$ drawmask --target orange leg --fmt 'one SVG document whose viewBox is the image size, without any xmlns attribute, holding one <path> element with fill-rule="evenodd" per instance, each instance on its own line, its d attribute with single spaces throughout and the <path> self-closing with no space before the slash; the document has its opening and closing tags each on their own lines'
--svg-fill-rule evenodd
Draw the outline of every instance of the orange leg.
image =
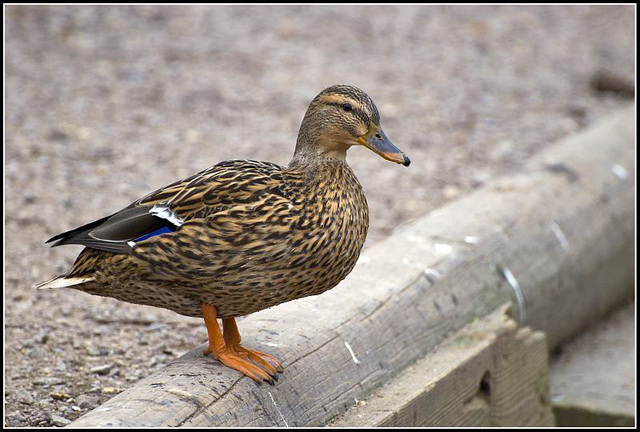
<svg viewBox="0 0 640 432">
<path fill-rule="evenodd" d="M 280 364 L 271 356 L 253 351 L 240 346 L 240 336 L 236 325 L 234 319 L 223 319 L 223 323 L 225 332 L 224 338 L 217 321 L 217 312 L 216 307 L 202 303 L 202 308 L 203 314 L 209 337 L 209 344 L 205 352 L 205 356 L 213 353 L 215 357 L 228 367 L 239 371 L 258 382 L 265 380 L 273 385 L 276 372 L 276 370 L 282 371 Z M 265 358 L 269 359 L 275 363 L 275 367 L 265 360 Z"/>
</svg>

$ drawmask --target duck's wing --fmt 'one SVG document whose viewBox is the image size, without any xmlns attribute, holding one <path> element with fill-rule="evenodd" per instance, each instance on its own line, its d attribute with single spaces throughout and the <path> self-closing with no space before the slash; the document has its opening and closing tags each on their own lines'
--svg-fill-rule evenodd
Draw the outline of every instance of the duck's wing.
<svg viewBox="0 0 640 432">
<path fill-rule="evenodd" d="M 137 242 L 161 234 L 178 231 L 185 222 L 192 219 L 205 217 L 209 214 L 238 205 L 248 205 L 259 199 L 264 202 L 265 194 L 271 195 L 279 201 L 287 199 L 283 171 L 280 166 L 266 162 L 238 160 L 223 162 L 185 179 L 174 183 L 149 194 L 116 213 L 69 231 L 54 236 L 46 242 L 54 242 L 53 247 L 68 244 L 78 244 L 104 251 L 129 254 Z"/>
</svg>

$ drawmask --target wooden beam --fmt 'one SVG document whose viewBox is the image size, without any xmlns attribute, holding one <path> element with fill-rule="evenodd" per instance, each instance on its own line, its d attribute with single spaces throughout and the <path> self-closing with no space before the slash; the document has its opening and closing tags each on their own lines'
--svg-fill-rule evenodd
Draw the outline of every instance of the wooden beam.
<svg viewBox="0 0 640 432">
<path fill-rule="evenodd" d="M 338 287 L 322 295 L 288 303 L 247 317 L 239 323 L 245 345 L 268 352 L 282 360 L 285 370 L 276 386 L 259 385 L 203 355 L 203 345 L 72 423 L 76 427 L 115 426 L 323 426 L 423 356 L 451 334 L 513 299 L 515 320 L 544 332 L 551 348 L 633 296 L 634 246 L 635 111 L 632 106 L 612 115 L 589 130 L 556 143 L 529 160 L 521 173 L 500 179 L 397 230 L 390 238 L 365 250 L 353 272 Z"/>
<path fill-rule="evenodd" d="M 635 388 L 636 364 L 635 329 L 636 325 L 634 304 L 630 304 L 618 311 L 580 335 L 579 337 L 562 346 L 550 365 L 550 391 L 555 415 L 559 426 L 577 427 L 594 426 L 607 427 L 634 426 L 635 422 L 636 395 Z"/>
<path fill-rule="evenodd" d="M 519 328 L 515 322 L 506 315 L 504 307 L 482 319 L 474 321 L 436 347 L 424 357 L 404 370 L 381 388 L 375 391 L 365 399 L 356 401 L 353 407 L 329 424 L 336 427 L 359 427 L 382 426 L 392 427 L 451 426 L 554 426 L 554 420 L 547 383 L 548 377 L 547 345 L 543 333 L 532 331 L 529 327 Z"/>
</svg>

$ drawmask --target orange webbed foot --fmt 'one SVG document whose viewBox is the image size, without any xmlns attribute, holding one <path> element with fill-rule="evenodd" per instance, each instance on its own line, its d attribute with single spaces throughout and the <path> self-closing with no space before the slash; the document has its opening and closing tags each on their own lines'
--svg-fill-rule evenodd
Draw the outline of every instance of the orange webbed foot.
<svg viewBox="0 0 640 432">
<path fill-rule="evenodd" d="M 234 350 L 242 356 L 261 366 L 261 367 L 269 372 L 269 374 L 275 377 L 277 372 L 283 372 L 283 369 L 279 361 L 272 356 L 268 354 L 246 348 L 238 344 L 234 346 Z"/>
<path fill-rule="evenodd" d="M 276 372 L 272 367 L 269 369 L 263 366 L 259 366 L 246 358 L 246 357 L 236 352 L 230 351 L 224 351 L 218 354 L 214 353 L 214 356 L 225 365 L 242 373 L 259 383 L 264 380 L 273 385 L 276 378 Z M 210 349 L 204 350 L 206 355 L 208 350 L 211 353 Z"/>
<path fill-rule="evenodd" d="M 278 378 L 276 372 L 282 372 L 283 368 L 277 360 L 268 354 L 263 353 L 246 348 L 240 345 L 240 336 L 234 318 L 223 319 L 224 337 L 220 330 L 217 320 L 216 307 L 202 303 L 202 309 L 209 336 L 209 344 L 205 351 L 205 355 L 213 354 L 217 359 L 227 366 L 240 372 L 258 382 L 266 381 L 273 385 Z"/>
</svg>

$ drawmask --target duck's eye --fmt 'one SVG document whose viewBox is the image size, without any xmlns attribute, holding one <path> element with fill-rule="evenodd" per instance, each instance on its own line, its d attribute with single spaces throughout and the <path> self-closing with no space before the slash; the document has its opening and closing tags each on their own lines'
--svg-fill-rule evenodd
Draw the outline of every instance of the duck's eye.
<svg viewBox="0 0 640 432">
<path fill-rule="evenodd" d="M 351 104 L 347 103 L 344 103 L 342 106 L 342 107 L 344 110 L 344 111 L 348 112 L 352 111 L 353 108 L 352 108 Z"/>
</svg>

